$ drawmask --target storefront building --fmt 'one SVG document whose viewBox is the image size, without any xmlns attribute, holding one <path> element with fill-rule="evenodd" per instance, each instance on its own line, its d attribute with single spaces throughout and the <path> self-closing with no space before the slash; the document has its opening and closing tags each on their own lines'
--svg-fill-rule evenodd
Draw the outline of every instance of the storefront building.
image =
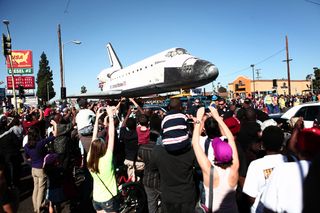
<svg viewBox="0 0 320 213">
<path fill-rule="evenodd" d="M 268 93 L 274 93 L 287 95 L 289 94 L 288 89 L 288 80 L 286 79 L 259 80 L 254 81 L 244 76 L 238 76 L 233 82 L 228 84 L 228 88 L 230 97 L 234 98 L 238 94 L 242 96 L 248 96 L 249 94 L 253 95 L 255 90 L 255 95 L 264 95 Z M 291 95 L 300 95 L 306 92 L 310 92 L 310 88 L 311 82 L 307 80 L 291 80 Z"/>
</svg>

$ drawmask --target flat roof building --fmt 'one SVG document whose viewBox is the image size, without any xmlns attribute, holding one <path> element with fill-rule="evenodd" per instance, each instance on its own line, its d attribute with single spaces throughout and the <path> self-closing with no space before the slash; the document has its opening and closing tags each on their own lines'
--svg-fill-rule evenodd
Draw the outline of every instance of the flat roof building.
<svg viewBox="0 0 320 213">
<path fill-rule="evenodd" d="M 249 94 L 253 95 L 254 93 L 254 87 L 255 89 L 255 94 L 265 94 L 275 92 L 278 94 L 282 94 L 287 95 L 289 94 L 288 89 L 288 80 L 286 79 L 259 80 L 252 81 L 251 79 L 244 76 L 238 76 L 233 82 L 228 84 L 228 88 L 230 96 L 231 97 L 235 97 L 236 94 L 249 96 Z M 302 94 L 307 91 L 310 91 L 310 88 L 311 82 L 307 80 L 290 80 L 291 90 L 291 94 L 293 95 L 297 95 Z"/>
</svg>

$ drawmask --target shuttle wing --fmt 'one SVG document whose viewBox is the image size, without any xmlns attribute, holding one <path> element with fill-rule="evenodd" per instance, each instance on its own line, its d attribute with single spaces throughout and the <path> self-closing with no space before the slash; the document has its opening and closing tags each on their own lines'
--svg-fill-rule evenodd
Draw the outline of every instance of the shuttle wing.
<svg viewBox="0 0 320 213">
<path fill-rule="evenodd" d="M 120 98 L 121 96 L 121 90 L 116 91 L 112 90 L 114 91 L 105 91 L 90 93 L 77 94 L 73 95 L 68 95 L 67 98 L 82 98 L 95 99 L 112 98 Z"/>
</svg>

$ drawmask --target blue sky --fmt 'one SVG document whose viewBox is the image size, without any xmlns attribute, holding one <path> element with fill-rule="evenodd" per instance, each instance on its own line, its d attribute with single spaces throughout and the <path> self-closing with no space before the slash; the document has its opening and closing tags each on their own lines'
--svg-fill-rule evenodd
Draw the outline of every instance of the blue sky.
<svg viewBox="0 0 320 213">
<path fill-rule="evenodd" d="M 47 0 L 0 0 L 0 18 L 9 20 L 13 50 L 32 50 L 35 75 L 38 71 L 41 52 L 45 52 L 54 75 L 54 87 L 57 94 L 56 98 L 60 98 L 60 71 L 57 26 L 61 25 L 63 44 L 73 40 L 82 40 L 82 45 L 66 44 L 64 48 L 65 80 L 68 94 L 80 93 L 81 86 L 86 86 L 88 92 L 98 91 L 98 82 L 96 78 L 102 69 L 109 67 L 109 62 L 105 46 L 110 41 L 123 65 L 126 66 L 159 52 L 174 47 L 183 47 L 191 54 L 216 64 L 220 72 L 215 84 L 219 82 L 224 86 L 231 82 L 239 75 L 252 76 L 252 70 L 249 64 L 256 64 L 255 68 L 260 69 L 262 79 L 287 78 L 286 63 L 281 61 L 286 59 L 285 44 L 285 36 L 288 35 L 290 59 L 291 79 L 305 79 L 307 74 L 313 73 L 313 67 L 320 67 L 320 0 L 312 0 L 316 3 L 304 0 L 192 0 L 163 0 L 159 1 L 145 0 Z M 0 80 L 5 81 L 7 73 L 3 55 L 0 59 Z M 5 25 L 0 22 L 0 32 L 6 33 Z M 212 86 L 207 84 L 206 89 L 211 90 Z"/>
</svg>

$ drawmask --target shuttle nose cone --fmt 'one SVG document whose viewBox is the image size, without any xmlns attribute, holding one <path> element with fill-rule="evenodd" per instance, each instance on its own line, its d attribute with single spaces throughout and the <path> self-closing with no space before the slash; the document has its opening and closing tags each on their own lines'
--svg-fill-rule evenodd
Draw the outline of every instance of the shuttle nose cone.
<svg viewBox="0 0 320 213">
<path fill-rule="evenodd" d="M 197 76 L 198 80 L 205 80 L 212 81 L 216 79 L 219 73 L 217 67 L 213 64 L 207 61 L 203 60 L 197 60 L 194 65 L 194 75 Z"/>
<path fill-rule="evenodd" d="M 205 68 L 204 72 L 208 74 L 207 75 L 210 77 L 211 76 L 215 76 L 215 78 L 217 77 L 219 72 L 216 66 L 212 64 L 210 64 Z"/>
</svg>

